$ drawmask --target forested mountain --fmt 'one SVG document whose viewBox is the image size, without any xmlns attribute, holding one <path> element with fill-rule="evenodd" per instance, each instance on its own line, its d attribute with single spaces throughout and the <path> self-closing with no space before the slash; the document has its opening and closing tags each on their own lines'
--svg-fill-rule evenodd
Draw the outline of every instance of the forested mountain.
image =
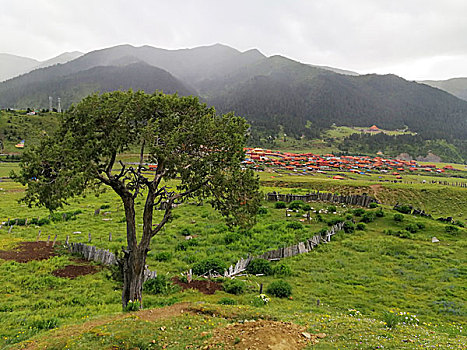
<svg viewBox="0 0 467 350">
<path fill-rule="evenodd" d="M 0 84 L 0 107 L 31 107 L 48 108 L 48 96 L 60 97 L 65 108 L 90 92 L 129 88 L 145 90 L 150 93 L 156 89 L 183 94 L 196 94 L 209 104 L 224 112 L 232 110 L 248 119 L 252 125 L 252 131 L 264 135 L 276 135 L 280 128 L 292 135 L 318 136 L 322 130 L 332 125 L 367 126 L 375 124 L 384 129 L 408 128 L 426 139 L 467 139 L 467 102 L 445 92 L 427 85 L 408 81 L 393 75 L 355 75 L 341 74 L 331 71 L 329 67 L 319 67 L 301 63 L 281 56 L 266 57 L 257 50 L 241 52 L 224 45 L 216 45 L 191 49 L 167 50 L 147 46 L 137 47 L 123 45 L 91 52 L 69 62 L 33 71 Z"/>
<path fill-rule="evenodd" d="M 7 88 L 0 85 L 0 104 L 12 106 L 28 106 L 33 105 L 48 109 L 48 96 L 60 97 L 62 101 L 62 107 L 67 108 L 73 103 L 79 102 L 82 98 L 94 92 L 101 92 L 130 89 L 151 92 L 162 90 L 167 93 L 173 93 L 177 92 L 181 95 L 192 95 L 196 93 L 166 71 L 142 62 L 138 62 L 122 66 L 96 67 L 64 76 L 34 81 L 27 85 L 11 86 Z"/>
<path fill-rule="evenodd" d="M 452 78 L 454 79 L 442 80 L 439 81 L 431 80 L 420 81 L 420 83 L 426 84 L 440 89 L 448 92 L 453 95 L 465 100 L 467 100 L 467 78 Z"/>
<path fill-rule="evenodd" d="M 76 51 L 74 52 L 67 52 L 55 57 L 45 61 L 40 62 L 40 61 L 34 59 L 18 56 L 7 54 L 0 53 L 0 82 L 10 79 L 29 72 L 35 69 L 47 67 L 67 62 L 72 60 L 82 55 L 82 53 Z"/>
</svg>

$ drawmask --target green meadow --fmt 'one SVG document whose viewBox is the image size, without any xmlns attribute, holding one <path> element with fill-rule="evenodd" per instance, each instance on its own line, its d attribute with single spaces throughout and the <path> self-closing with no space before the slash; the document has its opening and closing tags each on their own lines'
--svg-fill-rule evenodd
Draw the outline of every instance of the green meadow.
<svg viewBox="0 0 467 350">
<path fill-rule="evenodd" d="M 382 203 L 374 208 L 362 208 L 319 202 L 298 205 L 292 212 L 276 208 L 276 203 L 264 201 L 255 226 L 249 230 L 230 229 L 208 203 L 187 202 L 174 209 L 174 219 L 153 239 L 147 261 L 148 267 L 170 281 L 206 259 L 217 260 L 228 266 L 241 258 L 292 245 L 309 238 L 338 221 L 343 221 L 353 228 L 334 235 L 329 243 L 320 245 L 309 253 L 269 263 L 272 273 L 264 276 L 249 274 L 235 278 L 242 287 L 228 289 L 229 282 L 221 278 L 214 282 L 224 283 L 224 289 L 208 296 L 192 289 L 182 290 L 173 284 L 165 285 L 160 293 L 144 291 L 142 312 L 121 312 L 121 284 L 112 275 L 113 270 L 95 263 L 98 272 L 71 279 L 56 277 L 51 272 L 77 262 L 62 245 L 64 241 L 87 243 L 91 233 L 91 245 L 117 252 L 126 244 L 124 211 L 118 197 L 108 190 L 96 197 L 93 193 L 74 199 L 55 215 L 42 208 L 29 208 L 20 202 L 25 189 L 6 178 L 11 170 L 19 169 L 15 163 L 0 163 L 0 222 L 45 219 L 42 225 L 14 225 L 12 229 L 4 224 L 0 232 L 0 251 L 13 250 L 19 242 L 28 241 L 44 240 L 57 238 L 56 256 L 46 260 L 23 263 L 0 259 L 0 349 L 36 348 L 60 349 L 180 349 L 205 347 L 213 333 L 229 324 L 254 319 L 289 321 L 303 326 L 310 334 L 323 333 L 327 335 L 317 344 L 307 346 L 311 349 L 400 349 L 425 348 L 466 349 L 465 327 L 467 312 L 466 267 L 467 245 L 465 224 L 467 217 L 467 189 L 421 182 L 419 175 L 413 175 L 413 184 L 384 182 L 375 175 L 340 181 L 323 174 L 299 176 L 266 171 L 259 173 L 263 192 L 300 193 L 317 190 L 346 194 L 367 192 Z M 186 302 L 188 312 L 162 319 L 148 319 L 144 312 Z M 289 299 L 272 296 L 267 289 L 278 280 L 285 280 L 293 288 Z M 398 213 L 392 207 L 397 203 L 412 205 L 433 215 L 433 219 Z M 270 301 L 266 304 L 257 302 L 261 284 Z M 457 225 L 442 223 L 435 218 L 452 216 Z M 452 182 L 466 180 L 448 176 L 442 178 Z M 141 212 L 144 201 L 143 197 L 137 204 L 137 213 Z M 304 219 L 309 210 L 311 221 Z M 433 236 L 440 242 L 432 243 Z"/>
</svg>

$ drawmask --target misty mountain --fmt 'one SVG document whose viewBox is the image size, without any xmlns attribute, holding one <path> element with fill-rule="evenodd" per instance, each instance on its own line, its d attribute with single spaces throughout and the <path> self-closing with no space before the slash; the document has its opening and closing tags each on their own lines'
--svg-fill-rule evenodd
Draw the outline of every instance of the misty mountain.
<svg viewBox="0 0 467 350">
<path fill-rule="evenodd" d="M 420 81 L 420 83 L 426 84 L 439 89 L 446 91 L 455 96 L 467 101 L 467 78 L 453 78 L 451 79 L 438 81 L 430 80 Z"/>
<path fill-rule="evenodd" d="M 36 81 L 26 85 L 21 84 L 14 86 L 10 84 L 0 84 L 0 104 L 20 108 L 33 105 L 40 108 L 49 108 L 49 96 L 53 96 L 55 106 L 57 97 L 61 97 L 61 104 L 63 108 L 67 108 L 73 103 L 79 102 L 84 97 L 94 92 L 105 92 L 117 90 L 143 90 L 149 93 L 159 90 L 171 94 L 177 92 L 181 95 L 195 95 L 195 91 L 188 88 L 181 82 L 166 71 L 149 65 L 143 62 L 139 62 L 121 66 L 97 67 L 64 76 Z"/>
<path fill-rule="evenodd" d="M 281 56 L 266 57 L 256 49 L 241 52 L 224 45 L 216 45 L 180 50 L 166 50 L 148 46 L 136 47 L 124 45 L 93 51 L 66 63 L 38 69 L 0 84 L 0 107 L 35 107 L 48 108 L 47 96 L 61 97 L 63 106 L 67 106 L 93 91 L 107 91 L 123 88 L 143 89 L 149 93 L 159 88 L 168 93 L 177 91 L 181 94 L 196 94 L 209 104 L 224 112 L 232 110 L 248 119 L 255 130 L 267 135 L 275 135 L 281 126 L 291 135 L 318 136 L 322 130 L 332 125 L 367 126 L 375 124 L 382 128 L 391 129 L 408 127 L 426 138 L 465 139 L 467 131 L 467 102 L 445 92 L 427 85 L 407 81 L 394 75 L 357 75 L 341 74 L 331 71 L 329 67 L 319 67 L 301 63 Z"/>
<path fill-rule="evenodd" d="M 25 74 L 33 70 L 38 68 L 42 68 L 50 66 L 57 64 L 65 63 L 74 59 L 82 55 L 82 53 L 77 51 L 73 52 L 68 52 L 42 62 L 34 59 L 19 56 L 8 54 L 0 53 L 0 82 L 16 77 L 20 75 Z"/>
<path fill-rule="evenodd" d="M 356 76 L 360 75 L 359 73 L 352 71 L 338 68 L 327 66 L 314 65 L 310 64 L 310 66 L 327 70 L 337 73 L 345 75 Z"/>
</svg>

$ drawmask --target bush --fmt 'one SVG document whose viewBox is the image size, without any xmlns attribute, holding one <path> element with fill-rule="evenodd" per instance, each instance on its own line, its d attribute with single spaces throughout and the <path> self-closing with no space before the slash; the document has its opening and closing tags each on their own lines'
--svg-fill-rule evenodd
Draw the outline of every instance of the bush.
<svg viewBox="0 0 467 350">
<path fill-rule="evenodd" d="M 412 223 L 410 224 L 408 224 L 405 229 L 406 230 L 411 233 L 416 233 L 418 230 L 419 229 L 417 225 Z"/>
<path fill-rule="evenodd" d="M 123 311 L 127 312 L 131 312 L 138 311 L 140 310 L 141 306 L 139 301 L 132 301 L 130 300 L 127 304 Z"/>
<path fill-rule="evenodd" d="M 327 222 L 328 226 L 332 226 L 345 221 L 343 220 L 345 219 L 338 217 L 337 218 L 333 218 L 331 219 Z"/>
<path fill-rule="evenodd" d="M 295 201 L 290 202 L 288 208 L 292 210 L 300 210 L 305 203 L 303 201 L 299 200 L 295 200 Z"/>
<path fill-rule="evenodd" d="M 47 218 L 42 218 L 38 220 L 37 224 L 38 226 L 42 226 L 45 225 L 50 224 L 50 220 Z"/>
<path fill-rule="evenodd" d="M 358 230 L 362 231 L 366 230 L 366 225 L 363 223 L 361 222 L 356 225 L 356 230 Z"/>
<path fill-rule="evenodd" d="M 378 207 L 378 204 L 374 202 L 373 202 L 369 204 L 369 208 L 374 209 Z"/>
<path fill-rule="evenodd" d="M 188 243 L 185 241 L 183 242 L 178 243 L 175 247 L 175 251 L 186 251 L 188 247 Z"/>
<path fill-rule="evenodd" d="M 375 212 L 376 217 L 384 217 L 385 215 L 381 208 Z"/>
<path fill-rule="evenodd" d="M 394 221 L 398 222 L 402 222 L 404 218 L 405 217 L 401 214 L 394 214 Z"/>
<path fill-rule="evenodd" d="M 234 294 L 236 295 L 241 294 L 245 291 L 246 287 L 246 286 L 245 282 L 240 280 L 235 279 L 231 279 L 229 280 L 228 280 L 223 283 L 223 287 L 224 291 L 230 294 Z"/>
<path fill-rule="evenodd" d="M 361 221 L 361 222 L 368 223 L 373 222 L 375 220 L 376 216 L 374 212 L 367 212 L 362 216 Z"/>
<path fill-rule="evenodd" d="M 264 207 L 260 207 L 258 210 L 257 214 L 262 215 L 264 215 L 268 213 L 268 209 Z"/>
<path fill-rule="evenodd" d="M 403 206 L 398 206 L 394 207 L 395 210 L 401 213 L 406 214 L 410 214 L 412 210 L 410 206 L 406 205 L 401 205 Z"/>
<path fill-rule="evenodd" d="M 109 209 L 110 207 L 110 205 L 108 204 L 104 204 L 100 206 L 100 209 L 104 210 L 105 209 Z"/>
<path fill-rule="evenodd" d="M 358 208 L 353 210 L 353 214 L 358 217 L 362 216 L 366 211 L 365 210 L 361 208 Z"/>
<path fill-rule="evenodd" d="M 159 262 L 168 261 L 172 258 L 172 254 L 168 252 L 162 252 L 155 254 L 154 259 Z"/>
<path fill-rule="evenodd" d="M 54 317 L 48 319 L 44 319 L 40 317 L 34 319 L 29 323 L 29 327 L 33 329 L 42 330 L 47 330 L 51 329 L 56 328 L 60 325 L 60 321 L 58 318 Z"/>
<path fill-rule="evenodd" d="M 268 286 L 267 291 L 270 295 L 277 297 L 282 298 L 290 297 L 292 293 L 292 289 L 291 285 L 287 282 L 283 280 L 279 280 L 273 282 Z"/>
<path fill-rule="evenodd" d="M 227 233 L 224 237 L 224 240 L 225 244 L 230 244 L 234 242 L 239 240 L 240 239 L 240 235 L 236 233 L 230 232 L 231 233 Z"/>
<path fill-rule="evenodd" d="M 328 206 L 327 210 L 329 213 L 333 213 L 337 211 L 337 210 L 336 206 L 332 205 L 330 206 Z"/>
<path fill-rule="evenodd" d="M 302 210 L 305 211 L 309 211 L 311 210 L 311 206 L 309 204 L 305 204 L 302 206 Z"/>
<path fill-rule="evenodd" d="M 299 222 L 297 222 L 293 221 L 289 223 L 286 226 L 286 228 L 292 229 L 296 230 L 304 228 L 303 227 L 303 225 Z"/>
<path fill-rule="evenodd" d="M 222 261 L 220 259 L 214 258 L 209 258 L 201 261 L 195 264 L 194 265 L 192 269 L 194 274 L 201 275 L 205 274 L 211 271 L 211 273 L 215 271 L 222 275 L 226 268 L 226 264 Z"/>
<path fill-rule="evenodd" d="M 389 229 L 389 230 L 382 231 L 385 233 L 385 234 L 395 236 L 401 238 L 412 239 L 413 237 L 413 236 L 409 231 L 405 230 L 394 231 Z"/>
<path fill-rule="evenodd" d="M 189 228 L 183 228 L 180 232 L 181 235 L 186 237 L 187 236 L 193 235 L 192 234 Z"/>
<path fill-rule="evenodd" d="M 283 277 L 290 276 L 292 275 L 292 271 L 290 267 L 284 263 L 278 263 L 273 269 L 273 273 L 275 276 L 279 276 Z"/>
<path fill-rule="evenodd" d="M 425 224 L 420 222 L 417 222 L 416 225 L 418 228 L 419 229 L 425 229 Z"/>
<path fill-rule="evenodd" d="M 459 232 L 459 228 L 455 226 L 451 225 L 447 225 L 449 226 L 445 226 L 445 232 L 453 235 L 457 234 Z"/>
<path fill-rule="evenodd" d="M 221 298 L 218 302 L 218 304 L 225 305 L 236 305 L 237 303 L 234 299 L 226 297 Z"/>
<path fill-rule="evenodd" d="M 258 274 L 271 275 L 272 273 L 272 269 L 271 264 L 268 260 L 264 259 L 255 259 L 251 261 L 247 267 L 247 272 L 251 274 Z"/>
<path fill-rule="evenodd" d="M 149 279 L 143 283 L 143 291 L 144 291 L 150 294 L 163 294 L 167 293 L 168 289 L 169 283 L 165 275 L 159 275 L 154 278 L 150 279 Z"/>
<path fill-rule="evenodd" d="M 287 207 L 285 202 L 279 201 L 275 203 L 274 207 L 277 209 L 285 209 Z"/>
<path fill-rule="evenodd" d="M 345 233 L 353 233 L 355 230 L 355 225 L 350 221 L 345 221 L 343 228 Z"/>
</svg>

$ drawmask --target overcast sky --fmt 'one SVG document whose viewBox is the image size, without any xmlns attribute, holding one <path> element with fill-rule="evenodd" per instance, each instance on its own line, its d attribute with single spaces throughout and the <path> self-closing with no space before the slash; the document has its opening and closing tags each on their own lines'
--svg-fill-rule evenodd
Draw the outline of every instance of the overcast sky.
<svg viewBox="0 0 467 350">
<path fill-rule="evenodd" d="M 88 51 L 120 44 L 145 45 L 170 49 L 187 48 L 222 43 L 243 51 L 252 48 L 257 48 L 266 55 L 280 54 L 302 62 L 348 69 L 362 73 L 393 73 L 408 79 L 445 79 L 453 77 L 467 77 L 467 0 L 227 0 L 0 0 L 0 52 L 9 53 L 44 60 L 67 51 Z"/>
</svg>

